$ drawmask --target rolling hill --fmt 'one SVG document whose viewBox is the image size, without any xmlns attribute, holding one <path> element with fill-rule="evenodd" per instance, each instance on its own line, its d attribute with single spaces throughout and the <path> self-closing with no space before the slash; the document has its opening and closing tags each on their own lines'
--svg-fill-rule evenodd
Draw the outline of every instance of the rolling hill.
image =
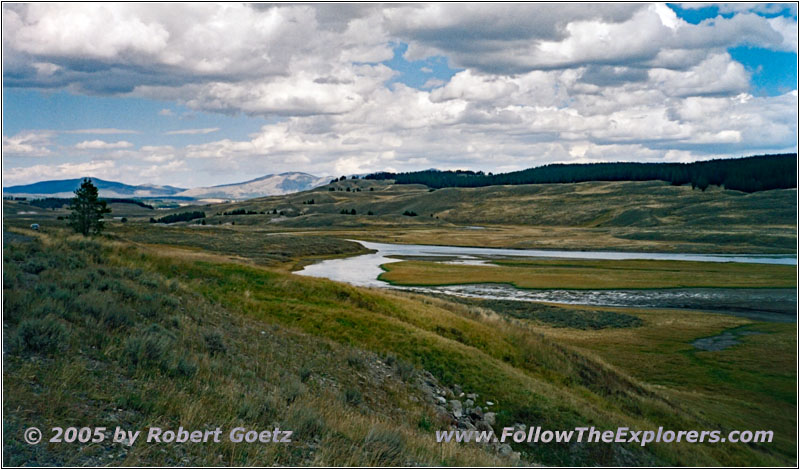
<svg viewBox="0 0 800 470">
<path fill-rule="evenodd" d="M 788 253 L 796 251 L 796 189 L 783 189 L 748 193 L 711 187 L 705 191 L 658 181 L 636 182 L 589 182 L 570 184 L 548 184 L 431 189 L 424 186 L 371 180 L 346 180 L 301 193 L 261 198 L 209 207 L 209 224 L 227 223 L 299 229 L 337 228 L 347 230 L 372 228 L 371 234 L 377 237 L 390 229 L 410 234 L 412 230 L 452 230 L 460 227 L 456 236 L 435 243 L 482 246 L 494 246 L 495 241 L 517 248 L 537 247 L 590 249 L 598 243 L 600 234 L 611 236 L 603 241 L 608 249 L 659 251 L 704 251 Z M 492 240 L 506 226 L 513 241 Z M 426 239 L 402 238 L 408 243 L 422 243 Z M 554 235 L 568 229 L 570 236 Z M 237 211 L 244 211 L 246 215 L 231 215 Z M 439 239 L 441 233 L 426 242 Z"/>
</svg>

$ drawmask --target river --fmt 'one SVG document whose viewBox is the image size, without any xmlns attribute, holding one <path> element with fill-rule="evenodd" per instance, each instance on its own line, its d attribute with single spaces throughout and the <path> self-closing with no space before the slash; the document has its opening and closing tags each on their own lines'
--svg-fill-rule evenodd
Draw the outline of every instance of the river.
<svg viewBox="0 0 800 470">
<path fill-rule="evenodd" d="M 509 285 L 495 284 L 480 284 L 428 287 L 414 287 L 394 286 L 378 279 L 382 271 L 380 265 L 402 261 L 399 257 L 431 259 L 449 263 L 482 264 L 490 266 L 491 259 L 516 258 L 628 260 L 632 259 L 755 263 L 789 265 L 797 265 L 796 255 L 780 255 L 652 253 L 593 251 L 524 250 L 489 248 L 379 243 L 353 240 L 376 252 L 347 258 L 326 260 L 306 266 L 295 274 L 326 278 L 359 286 L 380 287 L 473 297 L 586 305 L 650 308 L 681 308 L 718 311 L 760 320 L 779 321 L 796 321 L 797 289 L 746 289 L 712 288 L 587 290 L 535 289 L 519 289 Z"/>
</svg>

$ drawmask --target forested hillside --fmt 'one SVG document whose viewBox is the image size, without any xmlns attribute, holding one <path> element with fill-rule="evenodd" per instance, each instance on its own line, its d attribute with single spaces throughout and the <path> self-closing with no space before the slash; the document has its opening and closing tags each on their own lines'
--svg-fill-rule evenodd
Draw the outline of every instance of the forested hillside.
<svg viewBox="0 0 800 470">
<path fill-rule="evenodd" d="M 719 159 L 689 163 L 636 163 L 632 162 L 577 164 L 553 164 L 509 173 L 497 174 L 469 171 L 447 171 L 429 170 L 396 174 L 383 172 L 367 175 L 365 179 L 382 180 L 392 179 L 399 184 L 423 184 L 433 188 L 456 187 L 479 187 L 495 185 L 509 185 L 555 183 L 571 183 L 593 181 L 637 181 L 660 180 L 676 185 L 690 184 L 704 191 L 709 185 L 723 186 L 727 189 L 751 193 L 763 190 L 797 188 L 796 164 L 798 154 L 779 154 L 730 159 Z"/>
</svg>

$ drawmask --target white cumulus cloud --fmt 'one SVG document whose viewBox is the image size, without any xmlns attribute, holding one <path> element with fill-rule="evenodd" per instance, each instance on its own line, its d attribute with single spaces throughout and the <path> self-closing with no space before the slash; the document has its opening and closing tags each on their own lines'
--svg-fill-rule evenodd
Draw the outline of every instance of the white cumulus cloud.
<svg viewBox="0 0 800 470">
<path fill-rule="evenodd" d="M 127 141 L 123 141 L 109 142 L 101 140 L 88 140 L 77 143 L 75 146 L 76 149 L 87 150 L 97 150 L 120 149 L 133 147 L 132 143 Z"/>
<path fill-rule="evenodd" d="M 108 3 L 3 4 L 4 85 L 8 87 L 67 91 L 71 93 L 163 101 L 160 117 L 187 112 L 208 119 L 190 129 L 161 130 L 142 136 L 140 149 L 126 140 L 102 141 L 94 136 L 138 133 L 128 129 L 92 128 L 59 132 L 89 135 L 88 140 L 58 150 L 105 150 L 112 161 L 104 171 L 126 171 L 188 186 L 216 183 L 219 177 L 298 170 L 319 174 L 429 168 L 472 168 L 504 172 L 551 162 L 624 160 L 673 161 L 795 149 L 797 137 L 797 91 L 771 96 L 755 96 L 749 69 L 731 57 L 730 47 L 746 46 L 784 52 L 797 52 L 797 12 L 788 4 L 720 5 L 722 15 L 691 25 L 664 4 L 360 4 L 356 5 L 200 3 L 164 4 Z M 36 130 L 3 137 L 3 154 L 56 159 L 57 132 Z M 404 85 L 403 70 L 393 70 L 387 62 L 401 43 L 407 45 L 405 60 L 443 59 L 456 73 L 442 77 L 427 65 L 413 64 L 420 89 Z M 246 116 L 263 124 L 253 135 L 232 137 L 203 112 Z M 191 144 L 173 147 L 164 145 L 164 135 L 198 136 Z M 31 166 L 13 172 L 12 177 L 32 176 Z"/>
<path fill-rule="evenodd" d="M 55 134 L 50 131 L 25 131 L 12 136 L 2 136 L 2 149 L 4 154 L 8 156 L 24 156 L 37 157 L 48 156 L 52 154 L 51 146 L 53 145 L 52 140 Z"/>
</svg>

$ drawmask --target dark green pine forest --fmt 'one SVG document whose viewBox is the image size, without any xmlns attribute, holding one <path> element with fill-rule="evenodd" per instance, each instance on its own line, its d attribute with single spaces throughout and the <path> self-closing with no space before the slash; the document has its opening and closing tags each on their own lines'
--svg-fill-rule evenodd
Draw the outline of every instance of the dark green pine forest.
<svg viewBox="0 0 800 470">
<path fill-rule="evenodd" d="M 392 179 L 399 184 L 423 184 L 432 188 L 459 187 L 479 187 L 495 185 L 510 185 L 556 183 L 572 183 L 592 181 L 639 181 L 658 180 L 665 181 L 677 186 L 691 183 L 692 187 L 704 190 L 711 185 L 721 186 L 727 189 L 751 193 L 763 190 L 797 188 L 797 153 L 789 154 L 764 155 L 730 159 L 718 159 L 688 163 L 635 163 L 631 162 L 576 164 L 554 164 L 513 172 L 498 174 L 460 170 L 452 171 L 427 170 L 414 172 L 398 173 L 381 172 L 367 175 L 365 179 L 382 180 Z"/>
</svg>

